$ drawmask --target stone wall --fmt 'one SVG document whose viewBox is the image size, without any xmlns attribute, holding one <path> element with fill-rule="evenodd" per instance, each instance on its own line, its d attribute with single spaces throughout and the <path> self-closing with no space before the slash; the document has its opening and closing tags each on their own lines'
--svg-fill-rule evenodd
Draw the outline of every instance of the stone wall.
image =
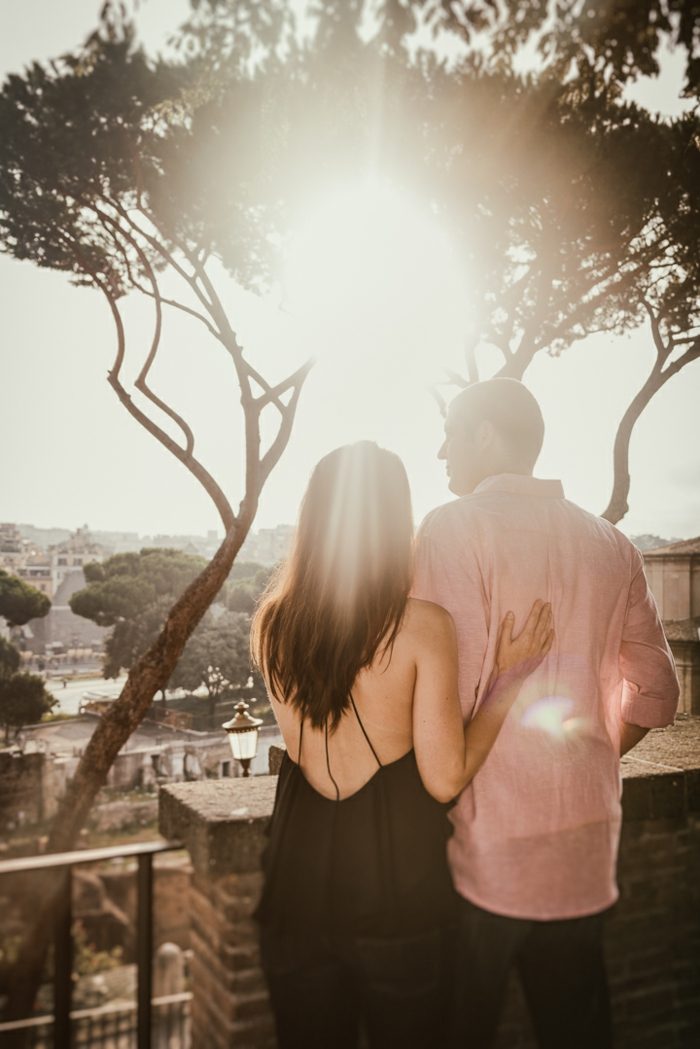
<svg viewBox="0 0 700 1049">
<path fill-rule="evenodd" d="M 700 715 L 700 641 L 677 641 L 672 639 L 669 643 L 673 654 L 680 686 L 680 711 Z"/>
<path fill-rule="evenodd" d="M 620 854 L 621 899 L 610 916 L 607 943 L 617 1049 L 693 1049 L 700 1044 L 700 719 L 681 716 L 674 727 L 653 732 L 623 763 L 623 832 Z M 260 967 L 256 927 L 250 916 L 261 886 L 259 860 L 276 784 L 274 776 L 216 782 L 168 785 L 160 793 L 160 827 L 164 836 L 185 842 L 195 870 L 190 892 L 194 1044 L 220 1049 L 274 1049 L 275 1040 Z M 513 983 L 499 1039 L 499 1049 L 534 1049 L 530 1026 L 518 987 Z"/>
<path fill-rule="evenodd" d="M 66 779 L 66 762 L 49 759 L 43 752 L 23 753 L 13 750 L 2 750 L 0 754 L 0 833 L 5 834 L 17 828 L 51 818 L 56 810 L 58 801 L 65 789 Z"/>
</svg>

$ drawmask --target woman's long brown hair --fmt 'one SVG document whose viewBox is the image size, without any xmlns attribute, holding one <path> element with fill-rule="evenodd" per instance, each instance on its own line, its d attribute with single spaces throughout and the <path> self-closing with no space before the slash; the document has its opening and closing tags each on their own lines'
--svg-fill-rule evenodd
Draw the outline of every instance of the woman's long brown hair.
<svg viewBox="0 0 700 1049">
<path fill-rule="evenodd" d="M 404 467 L 398 456 L 368 441 L 338 448 L 324 457 L 314 470 L 302 503 L 294 546 L 290 557 L 268 589 L 254 617 L 251 640 L 252 655 L 276 699 L 290 703 L 314 726 L 335 729 L 350 702 L 350 693 L 359 670 L 372 664 L 381 645 L 382 653 L 391 650 L 403 618 L 412 577 L 412 518 L 409 487 Z"/>
</svg>

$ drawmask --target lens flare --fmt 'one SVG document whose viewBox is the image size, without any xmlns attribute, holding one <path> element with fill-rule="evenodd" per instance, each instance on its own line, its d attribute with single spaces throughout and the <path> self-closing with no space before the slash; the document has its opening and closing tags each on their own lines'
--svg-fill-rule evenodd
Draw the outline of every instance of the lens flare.
<svg viewBox="0 0 700 1049">
<path fill-rule="evenodd" d="M 574 708 L 574 700 L 570 697 L 553 695 L 542 697 L 528 705 L 521 717 L 521 723 L 523 727 L 543 731 L 553 738 L 562 740 L 570 738 L 580 733 L 584 725 L 584 718 L 570 716 Z"/>
</svg>

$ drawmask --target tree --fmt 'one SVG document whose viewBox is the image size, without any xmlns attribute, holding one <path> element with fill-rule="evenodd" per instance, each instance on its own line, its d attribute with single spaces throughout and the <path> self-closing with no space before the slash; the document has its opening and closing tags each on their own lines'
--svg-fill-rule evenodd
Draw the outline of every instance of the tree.
<svg viewBox="0 0 700 1049">
<path fill-rule="evenodd" d="M 599 0 L 559 0 L 554 13 L 548 4 L 532 0 L 436 0 L 421 0 L 413 6 L 418 18 L 434 40 L 439 32 L 448 32 L 461 40 L 468 56 L 477 64 L 512 68 L 526 51 L 535 52 L 541 65 L 566 81 L 586 67 L 607 84 L 620 85 L 642 76 L 654 76 L 660 73 L 659 56 L 663 47 L 680 48 L 685 55 L 685 88 L 690 93 L 697 87 L 700 70 L 700 8 L 695 0 L 627 0 L 614 4 Z"/>
<path fill-rule="evenodd" d="M 617 191 L 611 199 L 626 208 L 630 186 L 637 197 L 640 184 L 648 184 L 619 265 L 617 289 L 627 295 L 629 310 L 624 302 L 605 303 L 614 331 L 647 316 L 656 356 L 650 372 L 621 418 L 613 448 L 614 477 L 611 495 L 603 516 L 615 523 L 626 515 L 630 488 L 629 445 L 635 423 L 654 395 L 672 377 L 700 356 L 700 289 L 697 252 L 700 149 L 700 8 L 695 0 L 630 0 L 621 4 L 602 3 L 597 0 L 562 0 L 553 19 L 549 5 L 511 0 L 498 4 L 485 0 L 457 4 L 445 2 L 420 5 L 421 10 L 429 9 L 428 27 L 434 36 L 445 29 L 462 41 L 467 67 L 511 72 L 526 49 L 537 52 L 541 79 L 563 85 L 594 129 L 609 133 L 616 123 L 633 149 L 639 148 L 639 163 L 646 175 L 614 180 Z M 657 76 L 660 71 L 659 56 L 664 48 L 680 49 L 685 58 L 685 96 L 695 102 L 693 111 L 666 126 L 659 120 L 642 129 L 639 109 L 624 104 L 624 87 L 641 76 Z M 502 373 L 522 375 L 532 359 L 527 340 L 518 344 L 515 359 L 506 360 Z M 536 328 L 543 295 L 553 288 L 546 265 L 538 271 L 545 276 L 533 305 Z M 592 288 L 593 301 L 608 298 L 605 284 Z M 590 199 L 605 199 L 606 183 L 601 182 Z M 566 339 L 547 349 L 557 354 L 568 344 Z M 609 161 L 612 152 L 607 147 L 600 155 Z M 580 181 L 571 187 L 578 198 Z M 475 44 L 475 34 L 481 34 L 481 46 Z"/>
<path fill-rule="evenodd" d="M 267 151 L 249 154 L 250 185 L 266 182 L 276 206 L 258 214 L 253 255 L 275 274 L 276 246 L 284 243 L 290 215 L 339 173 L 375 166 L 428 202 L 460 245 L 471 275 L 464 306 L 474 329 L 465 351 L 465 375 L 450 376 L 462 386 L 478 378 L 475 348 L 484 341 L 498 347 L 504 359 L 499 374 L 522 378 L 538 352 L 557 356 L 592 333 L 629 331 L 648 320 L 664 329 L 662 339 L 654 332 L 657 363 L 620 422 L 614 452 L 615 482 L 605 517 L 618 522 L 627 510 L 629 441 L 636 418 L 664 383 L 699 356 L 697 230 L 700 141 L 695 113 L 666 123 L 625 99 L 624 85 L 637 75 L 658 73 L 658 48 L 669 41 L 687 48 L 686 93 L 697 92 L 700 14 L 695 3 L 649 1 L 615 9 L 604 3 L 563 0 L 552 20 L 549 5 L 512 0 L 462 3 L 385 2 L 377 6 L 373 35 L 368 34 L 362 2 L 318 4 L 315 31 L 299 34 L 289 11 L 283 54 L 264 39 L 265 73 L 249 83 L 220 147 L 244 151 L 250 126 L 262 129 Z M 233 60 L 240 27 L 232 0 L 200 0 L 183 34 L 218 87 L 217 100 L 236 90 L 242 72 Z M 439 34 L 449 32 L 456 43 L 448 65 L 435 47 Z M 517 72 L 528 49 L 538 53 L 538 67 L 527 74 Z M 375 133 L 378 103 L 382 114 L 381 137 Z M 223 167 L 214 146 L 212 173 Z"/>
<path fill-rule="evenodd" d="M 5 678 L 0 676 L 0 721 L 5 731 L 5 745 L 9 745 L 11 728 L 15 730 L 15 735 L 23 726 L 37 722 L 56 705 L 57 701 L 46 689 L 41 677 L 28 673 L 15 673 Z"/>
<path fill-rule="evenodd" d="M 634 423 L 656 392 L 674 375 L 700 356 L 700 286 L 696 253 L 690 247 L 697 239 L 699 142 L 697 119 L 687 116 L 667 124 L 607 92 L 591 93 L 577 82 L 563 85 L 542 75 L 532 82 L 498 77 L 478 78 L 488 97 L 472 110 L 466 100 L 457 106 L 462 126 L 469 128 L 470 112 L 477 145 L 452 169 L 443 209 L 476 244 L 492 246 L 480 257 L 472 307 L 480 322 L 474 336 L 499 347 L 504 360 L 499 374 L 522 378 L 538 352 L 557 356 L 589 334 L 604 331 L 616 333 L 638 327 L 648 315 L 657 356 L 650 375 L 622 417 L 615 442 L 613 491 L 604 515 L 616 523 L 626 514 L 629 488 L 628 447 Z M 479 109 L 488 129 L 502 127 L 509 108 L 515 129 L 504 144 L 493 146 L 488 132 L 477 137 L 474 121 Z M 466 383 L 476 378 L 473 347 L 469 347 Z M 476 194 L 470 197 L 463 187 L 476 182 Z M 487 200 L 478 182 L 481 177 L 488 186 Z M 459 218 L 465 206 L 472 217 Z"/>
<path fill-rule="evenodd" d="M 9 745 L 11 730 L 15 729 L 15 736 L 23 726 L 37 722 L 56 705 L 56 700 L 45 688 L 42 678 L 37 675 L 19 672 L 20 656 L 18 650 L 9 642 L 0 636 L 0 720 L 5 732 L 5 746 Z"/>
<path fill-rule="evenodd" d="M 178 596 L 201 572 L 206 563 L 204 558 L 186 554 L 177 549 L 145 548 L 138 553 L 123 553 L 115 555 L 102 563 L 95 562 L 85 566 L 84 572 L 88 585 L 69 599 L 71 610 L 76 614 L 90 619 L 99 625 L 113 627 L 106 643 L 103 673 L 106 678 L 117 677 L 123 668 L 130 669 L 157 636 L 168 610 Z"/>
<path fill-rule="evenodd" d="M 48 835 L 48 850 L 70 849 L 118 752 L 143 717 L 157 691 L 166 686 L 189 637 L 223 585 L 254 518 L 262 488 L 287 445 L 309 363 L 296 367 L 282 378 L 269 381 L 254 367 L 239 342 L 214 263 L 223 257 L 224 235 L 237 241 L 224 258 L 230 273 L 243 280 L 256 270 L 246 251 L 245 228 L 254 222 L 254 193 L 239 201 L 240 222 L 227 228 L 222 221 L 215 240 L 202 212 L 201 134 L 212 130 L 196 118 L 201 101 L 186 65 L 149 60 L 135 46 L 130 28 L 115 24 L 108 10 L 106 21 L 81 51 L 45 66 L 35 63 L 21 76 L 9 76 L 0 95 L 0 247 L 11 256 L 66 273 L 75 284 L 92 287 L 103 296 L 114 322 L 117 352 L 107 378 L 126 411 L 178 460 L 209 495 L 224 525 L 224 540 L 215 555 L 170 607 L 158 635 L 132 666 L 120 696 L 100 720 L 61 802 Z M 159 350 L 166 308 L 201 325 L 231 361 L 241 406 L 245 467 L 244 491 L 236 512 L 223 489 L 195 455 L 195 435 L 182 415 L 154 391 L 150 374 Z M 27 1015 L 38 983 L 55 896 L 47 880 L 47 891 L 15 968 L 15 977 L 5 1012 L 10 1017 Z M 121 300 L 131 291 L 149 298 L 153 309 L 153 332 L 132 394 L 125 386 L 122 371 L 128 341 Z M 265 446 L 260 428 L 263 413 L 271 417 L 264 431 L 272 437 Z M 227 169 L 233 173 L 244 158 L 231 155 Z M 220 213 L 234 205 L 224 199 Z"/>
<path fill-rule="evenodd" d="M 215 618 L 210 611 L 200 623 L 188 642 L 170 680 L 170 687 L 181 687 L 193 691 L 203 684 L 208 691 L 208 711 L 210 718 L 214 717 L 218 700 L 229 687 L 241 687 L 246 683 L 251 673 L 250 646 L 250 616 L 234 612 L 226 612 Z"/>
<path fill-rule="evenodd" d="M 24 625 L 32 619 L 42 617 L 48 614 L 51 604 L 47 596 L 18 577 L 9 574 L 4 570 L 0 568 L 0 616 L 4 617 L 10 628 Z"/>
<path fill-rule="evenodd" d="M 274 572 L 274 568 L 266 567 L 251 563 L 239 567 L 246 572 L 232 573 L 225 601 L 227 608 L 233 612 L 242 612 L 251 617 Z"/>
</svg>

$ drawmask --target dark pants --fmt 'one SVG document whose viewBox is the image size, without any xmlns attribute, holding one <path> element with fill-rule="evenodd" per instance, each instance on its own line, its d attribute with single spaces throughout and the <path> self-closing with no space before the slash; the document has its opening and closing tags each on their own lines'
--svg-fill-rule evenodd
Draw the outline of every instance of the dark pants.
<svg viewBox="0 0 700 1049">
<path fill-rule="evenodd" d="M 408 937 L 365 939 L 345 937 L 328 938 L 302 934 L 285 936 L 264 928 L 261 935 L 262 959 L 276 1023 L 279 1049 L 357 1049 L 362 1032 L 370 1049 L 433 1049 L 445 1045 L 453 933 L 438 929 Z"/>
<path fill-rule="evenodd" d="M 582 918 L 554 921 L 530 921 L 504 917 L 485 911 L 462 899 L 459 904 L 455 970 L 455 991 L 452 1038 L 453 1049 L 488 1049 L 493 1045 L 501 1013 L 509 975 L 513 967 L 517 967 L 539 1046 L 543 1049 L 611 1049 L 612 1037 L 609 999 L 602 944 L 604 913 Z"/>
</svg>

